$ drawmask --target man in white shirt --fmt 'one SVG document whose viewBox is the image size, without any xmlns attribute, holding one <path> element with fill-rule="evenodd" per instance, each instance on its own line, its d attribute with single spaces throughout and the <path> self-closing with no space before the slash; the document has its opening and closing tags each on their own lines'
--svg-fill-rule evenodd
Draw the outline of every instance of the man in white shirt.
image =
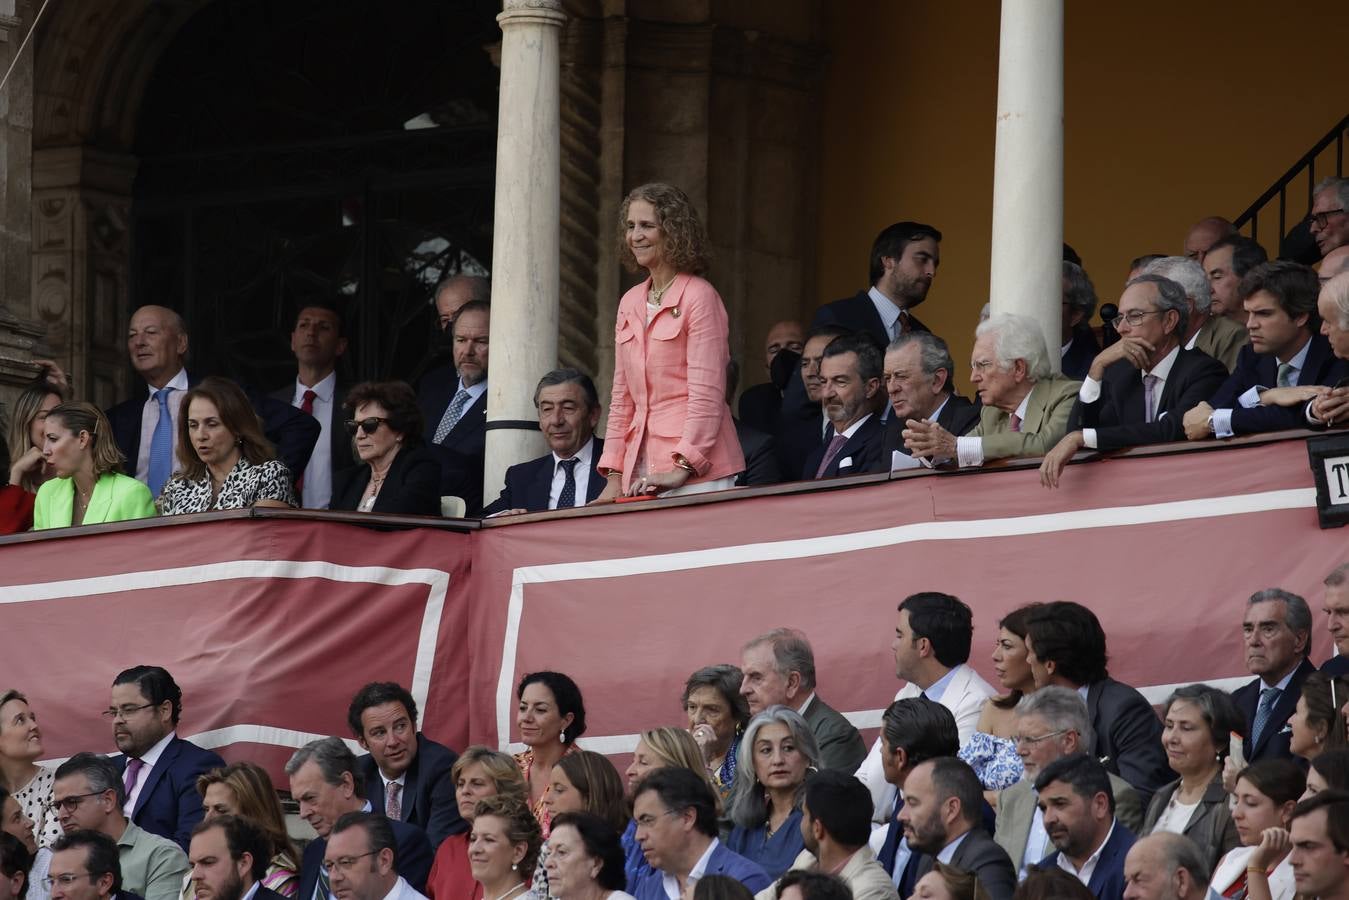
<svg viewBox="0 0 1349 900">
<path fill-rule="evenodd" d="M 396 861 L 397 844 L 389 819 L 369 811 L 344 814 L 334 825 L 329 835 L 323 866 L 328 871 L 333 895 L 340 900 L 424 900 L 423 895 L 415 890 L 398 872 Z"/>
<path fill-rule="evenodd" d="M 348 345 L 342 316 L 334 305 L 311 303 L 299 310 L 290 339 L 290 345 L 297 362 L 297 376 L 294 383 L 273 393 L 274 397 L 317 419 L 321 432 L 300 481 L 301 506 L 305 508 L 325 509 L 329 506 L 334 472 L 354 464 L 350 439 L 343 426 L 344 417 L 343 404 L 347 385 L 339 379 L 336 367 Z"/>
<path fill-rule="evenodd" d="M 1114 817 L 1115 803 L 1105 768 L 1085 753 L 1057 759 L 1041 771 L 1034 782 L 1046 830 L 1056 850 L 1042 864 L 1056 865 L 1074 876 L 1100 900 L 1121 900 L 1124 887 L 1123 869 L 1126 856 L 1135 839 L 1134 834 Z"/>
<path fill-rule="evenodd" d="M 262 882 L 270 865 L 272 854 L 269 839 L 256 823 L 240 816 L 224 815 L 201 823 L 194 829 L 188 855 L 191 868 L 191 884 L 196 900 L 279 900 L 281 895 L 263 886 Z"/>
</svg>

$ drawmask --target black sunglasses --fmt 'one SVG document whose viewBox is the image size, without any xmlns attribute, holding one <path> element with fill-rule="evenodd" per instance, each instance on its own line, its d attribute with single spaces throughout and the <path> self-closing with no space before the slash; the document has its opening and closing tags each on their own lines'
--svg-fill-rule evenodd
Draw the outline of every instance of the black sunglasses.
<svg viewBox="0 0 1349 900">
<path fill-rule="evenodd" d="M 381 423 L 386 423 L 390 420 L 380 417 L 369 417 L 359 421 L 348 420 L 344 423 L 348 434 L 354 436 L 358 428 L 364 431 L 366 435 L 371 435 L 377 431 Z"/>
</svg>

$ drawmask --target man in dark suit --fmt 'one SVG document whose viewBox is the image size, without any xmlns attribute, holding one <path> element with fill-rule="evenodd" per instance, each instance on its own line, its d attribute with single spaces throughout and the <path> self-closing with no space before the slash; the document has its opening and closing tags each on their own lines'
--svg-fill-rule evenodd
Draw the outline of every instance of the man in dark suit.
<svg viewBox="0 0 1349 900">
<path fill-rule="evenodd" d="M 1123 447 L 1183 440 L 1182 415 L 1219 387 L 1228 375 L 1222 364 L 1203 352 L 1182 347 L 1189 311 L 1189 301 L 1182 286 L 1161 276 L 1145 274 L 1129 282 L 1118 302 L 1119 316 L 1113 321 L 1121 338 L 1102 351 L 1091 364 L 1069 417 L 1068 432 L 1045 457 L 1041 467 L 1042 484 L 1057 488 L 1061 473 L 1074 454 L 1083 448 L 1111 450 Z"/>
<path fill-rule="evenodd" d="M 874 472 L 881 456 L 883 429 L 877 412 L 884 399 L 880 384 L 882 369 L 882 354 L 879 346 L 864 332 L 837 337 L 825 347 L 820 365 L 821 401 L 831 426 L 829 437 L 810 454 L 802 471 L 802 479 L 819 479 Z"/>
<path fill-rule="evenodd" d="M 299 891 L 295 900 L 328 900 L 332 897 L 330 873 L 322 866 L 327 850 L 327 840 L 337 822 L 347 813 L 372 812 L 372 806 L 364 797 L 364 781 L 354 756 L 343 741 L 334 736 L 310 742 L 296 751 L 285 767 L 292 797 L 299 803 L 299 815 L 312 826 L 319 836 L 306 847 L 301 864 Z M 425 832 L 421 828 L 400 821 L 390 820 L 397 846 L 397 862 L 400 873 L 416 891 L 423 891 L 433 860 L 433 852 Z"/>
<path fill-rule="evenodd" d="M 327 509 L 331 499 L 334 474 L 354 464 L 351 438 L 344 429 L 345 414 L 343 407 L 348 384 L 339 378 L 336 367 L 347 346 L 343 316 L 333 304 L 310 303 L 299 310 L 290 339 L 291 349 L 297 360 L 297 377 L 293 383 L 273 392 L 270 396 L 311 416 L 320 424 L 320 434 L 307 465 L 299 479 L 301 507 L 313 509 Z"/>
<path fill-rule="evenodd" d="M 1183 418 L 1187 438 L 1195 440 L 1307 427 L 1310 423 L 1303 404 L 1282 405 L 1287 393 L 1269 389 L 1320 385 L 1331 386 L 1349 374 L 1349 362 L 1336 358 L 1326 338 L 1319 331 L 1317 304 L 1320 287 L 1315 270 L 1297 263 L 1278 260 L 1255 267 L 1242 281 L 1238 294 L 1247 313 L 1250 344 L 1241 349 L 1235 369 L 1210 400 L 1194 406 Z"/>
<path fill-rule="evenodd" d="M 1080 381 L 1086 374 L 1093 360 L 1100 351 L 1100 346 L 1090 324 L 1098 300 L 1093 284 L 1079 263 L 1072 262 L 1065 259 L 1062 265 L 1062 285 L 1063 289 L 1062 318 L 1061 373 L 1068 378 Z"/>
<path fill-rule="evenodd" d="M 1175 778 L 1164 756 L 1161 723 L 1151 705 L 1136 689 L 1110 678 L 1106 666 L 1107 650 L 1105 633 L 1092 610 L 1068 600 L 1043 604 L 1028 618 L 1026 639 L 1028 659 L 1037 687 L 1055 684 L 1075 690 L 1087 688 L 1087 707 L 1093 734 L 1091 756 L 1104 760 L 1109 771 L 1125 779 L 1138 791 L 1144 808 L 1155 791 Z"/>
<path fill-rule="evenodd" d="M 441 495 L 460 496 L 465 502 L 468 516 L 478 516 L 483 506 L 483 470 L 485 454 L 490 305 L 476 300 L 463 304 L 452 322 L 454 365 L 428 372 L 419 385 L 418 402 L 422 410 L 430 448 L 437 455 L 442 467 Z"/>
<path fill-rule="evenodd" d="M 251 900 L 282 900 L 281 895 L 262 885 L 273 856 L 268 836 L 251 819 L 227 814 L 198 824 L 193 832 L 188 853 L 193 891 L 197 900 L 242 900 L 247 896 Z"/>
<path fill-rule="evenodd" d="M 392 819 L 413 824 L 424 830 L 434 850 L 446 836 L 464 831 L 467 826 L 459 814 L 451 770 L 458 756 L 453 750 L 428 738 L 417 730 L 417 705 L 408 690 L 393 682 L 375 682 L 366 685 L 355 695 L 348 709 L 348 723 L 367 755 L 358 758 L 357 764 L 366 786 L 366 796 L 372 806 Z"/>
<path fill-rule="evenodd" d="M 774 484 L 782 481 L 773 435 L 750 425 L 738 418 L 733 418 L 737 435 L 746 464 L 746 469 L 737 476 L 736 486 L 752 486 Z M 734 358 L 727 361 L 726 400 L 730 407 L 740 376 L 740 366 Z M 776 426 L 777 416 L 776 411 L 771 422 Z"/>
<path fill-rule="evenodd" d="M 941 233 L 930 225 L 906 221 L 890 225 L 878 234 L 871 249 L 869 271 L 870 289 L 820 307 L 813 320 L 812 327 L 831 324 L 870 335 L 878 346 L 884 347 L 901 334 L 914 330 L 929 331 L 910 311 L 925 300 L 939 266 Z"/>
<path fill-rule="evenodd" d="M 595 385 L 589 376 L 575 369 L 557 369 L 546 374 L 539 382 L 534 397 L 540 426 L 551 452 L 541 457 L 509 467 L 505 476 L 505 485 L 498 499 L 483 510 L 484 515 L 501 515 L 580 507 L 595 499 L 605 487 L 606 481 L 596 468 L 603 449 L 603 441 L 594 434 L 601 414 L 601 405 Z"/>
<path fill-rule="evenodd" d="M 788 479 L 800 478 L 809 455 L 822 445 L 831 426 L 821 404 L 823 382 L 819 374 L 825 348 L 833 339 L 851 333 L 839 326 L 827 325 L 811 329 L 785 389 L 777 430 L 774 436 L 781 470 Z M 775 362 L 775 369 L 785 365 L 785 359 L 795 354 L 783 350 Z"/>
<path fill-rule="evenodd" d="M 777 427 L 782 401 L 782 394 L 792 372 L 774 366 L 775 359 L 785 351 L 791 356 L 799 357 L 803 350 L 806 338 L 806 330 L 802 324 L 794 320 L 786 320 L 775 323 L 769 330 L 765 340 L 765 368 L 770 375 L 770 381 L 749 387 L 741 395 L 738 408 L 739 418 L 755 429 L 771 435 Z"/>
<path fill-rule="evenodd" d="M 122 754 L 112 760 L 121 772 L 127 797 L 125 811 L 129 819 L 145 831 L 167 838 L 186 850 L 194 826 L 203 818 L 203 806 L 195 784 L 198 776 L 225 763 L 219 755 L 177 737 L 176 732 L 182 705 L 182 692 L 172 677 L 162 666 L 137 666 L 118 673 L 111 687 L 111 704 L 104 714 L 112 722 L 114 741 Z"/>
<path fill-rule="evenodd" d="M 885 832 L 876 859 L 887 872 L 902 898 L 912 895 L 924 855 L 910 846 L 904 825 L 896 815 L 903 807 L 907 778 L 917 766 L 929 760 L 957 755 L 960 744 L 956 721 L 949 708 L 920 695 L 893 701 L 883 714 L 880 742 L 880 756 L 885 779 L 897 792 L 893 810 L 887 810 Z"/>
<path fill-rule="evenodd" d="M 156 497 L 175 467 L 181 397 L 199 379 L 189 374 L 184 366 L 189 340 L 183 320 L 176 312 L 160 306 L 142 306 L 132 315 L 128 336 L 128 350 L 133 367 L 143 380 L 134 387 L 133 397 L 106 410 L 117 445 L 126 458 L 127 470 L 149 487 Z M 286 404 L 246 387 L 244 389 L 263 424 L 265 434 L 292 473 L 303 472 L 321 431 L 318 422 Z"/>
<path fill-rule="evenodd" d="M 1056 849 L 1040 865 L 1061 868 L 1076 876 L 1099 900 L 1122 900 L 1124 889 L 1123 867 L 1136 835 L 1114 817 L 1115 804 L 1105 768 L 1086 753 L 1059 758 L 1044 768 L 1036 778 L 1035 787 L 1046 830 Z"/>
<path fill-rule="evenodd" d="M 1330 677 L 1339 677 L 1349 675 L 1349 563 L 1343 563 L 1330 572 L 1323 581 L 1325 587 L 1323 607 L 1326 614 L 1327 629 L 1334 645 L 1335 652 L 1319 669 Z"/>
<path fill-rule="evenodd" d="M 919 879 L 934 867 L 937 860 L 974 875 L 993 900 L 1010 900 L 1016 888 L 1016 870 L 1007 854 L 982 827 L 983 793 L 979 779 L 967 763 L 954 757 L 941 757 L 917 765 L 904 781 L 904 804 L 898 815 L 910 847 L 924 855 L 916 870 Z"/>
<path fill-rule="evenodd" d="M 1247 668 L 1256 678 L 1232 693 L 1233 700 L 1245 716 L 1248 729 L 1243 754 L 1249 763 L 1268 758 L 1291 758 L 1290 734 L 1285 727 L 1300 698 L 1304 681 L 1315 669 L 1308 657 L 1312 624 L 1310 610 L 1305 600 L 1296 594 L 1275 588 L 1258 591 L 1248 600 L 1243 626 L 1243 642 Z"/>
<path fill-rule="evenodd" d="M 881 454 L 874 471 L 887 472 L 904 464 L 904 460 L 894 454 L 901 454 L 913 466 L 917 465 L 904 443 L 902 432 L 909 420 L 935 421 L 954 436 L 964 435 L 979 422 L 979 407 L 962 397 L 955 395 L 952 377 L 954 366 L 946 341 L 928 332 L 915 331 L 902 335 L 891 342 L 884 355 L 883 376 L 892 414 L 885 423 Z"/>
</svg>

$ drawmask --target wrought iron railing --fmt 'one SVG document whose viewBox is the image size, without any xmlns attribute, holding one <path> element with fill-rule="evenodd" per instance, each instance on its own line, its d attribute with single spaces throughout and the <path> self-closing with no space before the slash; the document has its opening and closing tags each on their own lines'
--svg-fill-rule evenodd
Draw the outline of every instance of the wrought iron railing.
<svg viewBox="0 0 1349 900">
<path fill-rule="evenodd" d="M 1317 171 L 1317 161 L 1327 149 L 1334 145 L 1333 162 L 1334 174 L 1342 177 L 1344 173 L 1344 152 L 1346 131 L 1349 131 L 1349 115 L 1346 115 L 1280 178 L 1239 216 L 1234 223 L 1238 230 L 1243 230 L 1248 223 L 1250 227 L 1249 235 L 1252 239 L 1259 240 L 1258 228 L 1260 215 L 1266 212 L 1266 208 L 1277 199 L 1278 209 L 1278 230 L 1275 244 L 1276 248 L 1289 230 L 1287 221 L 1288 195 L 1293 183 L 1306 174 L 1307 209 L 1310 210 L 1314 185 L 1329 174 L 1323 164 L 1319 177 Z M 1300 214 L 1294 220 L 1295 225 L 1305 214 Z"/>
</svg>

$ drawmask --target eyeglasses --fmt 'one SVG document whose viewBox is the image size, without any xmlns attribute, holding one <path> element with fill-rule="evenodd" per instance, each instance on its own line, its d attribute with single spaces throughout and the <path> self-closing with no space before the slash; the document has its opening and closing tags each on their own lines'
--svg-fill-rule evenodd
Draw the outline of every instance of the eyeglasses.
<svg viewBox="0 0 1349 900">
<path fill-rule="evenodd" d="M 1062 729 L 1039 736 L 1017 735 L 1012 738 L 1015 746 L 1027 745 L 1034 746 L 1048 739 L 1068 733 L 1072 729 Z"/>
<path fill-rule="evenodd" d="M 1328 210 L 1316 213 L 1309 213 L 1306 220 L 1309 226 L 1313 226 L 1323 229 L 1327 227 L 1329 217 L 1335 215 L 1347 212 L 1342 206 L 1340 209 Z"/>
<path fill-rule="evenodd" d="M 380 417 L 369 417 L 359 421 L 353 420 L 346 420 L 345 425 L 348 434 L 354 436 L 358 428 L 363 431 L 367 435 L 371 435 L 377 431 L 381 423 L 386 423 L 390 420 Z"/>
<path fill-rule="evenodd" d="M 42 879 L 42 882 L 50 893 L 54 885 L 58 883 L 64 887 L 68 887 L 83 878 L 88 878 L 93 879 L 99 876 L 94 873 L 88 872 L 83 873 L 62 873 L 56 876 L 48 876 Z"/>
<path fill-rule="evenodd" d="M 644 815 L 635 819 L 637 826 L 648 829 L 654 826 L 657 820 L 661 816 L 674 816 L 679 814 L 674 811 L 666 809 L 657 815 Z"/>
<path fill-rule="evenodd" d="M 376 850 L 362 854 L 351 856 L 345 856 L 332 860 L 323 860 L 323 867 L 330 872 L 336 871 L 345 872 L 350 871 L 360 859 L 377 855 L 380 851 Z"/>
<path fill-rule="evenodd" d="M 99 796 L 107 791 L 98 791 L 89 793 L 74 795 L 59 799 L 54 799 L 47 804 L 48 809 L 58 813 L 64 810 L 72 812 L 80 806 L 86 798 Z"/>
<path fill-rule="evenodd" d="M 149 703 L 141 705 L 124 705 L 120 707 L 111 707 L 102 711 L 101 714 L 105 719 L 112 720 L 120 718 L 126 720 L 139 711 L 157 706 L 158 704 Z"/>
<path fill-rule="evenodd" d="M 1110 320 L 1110 324 L 1117 329 L 1123 324 L 1127 322 L 1130 327 L 1136 327 L 1142 324 L 1143 320 L 1148 316 L 1161 314 L 1161 310 L 1146 311 L 1132 310 L 1127 313 L 1117 316 Z"/>
</svg>

